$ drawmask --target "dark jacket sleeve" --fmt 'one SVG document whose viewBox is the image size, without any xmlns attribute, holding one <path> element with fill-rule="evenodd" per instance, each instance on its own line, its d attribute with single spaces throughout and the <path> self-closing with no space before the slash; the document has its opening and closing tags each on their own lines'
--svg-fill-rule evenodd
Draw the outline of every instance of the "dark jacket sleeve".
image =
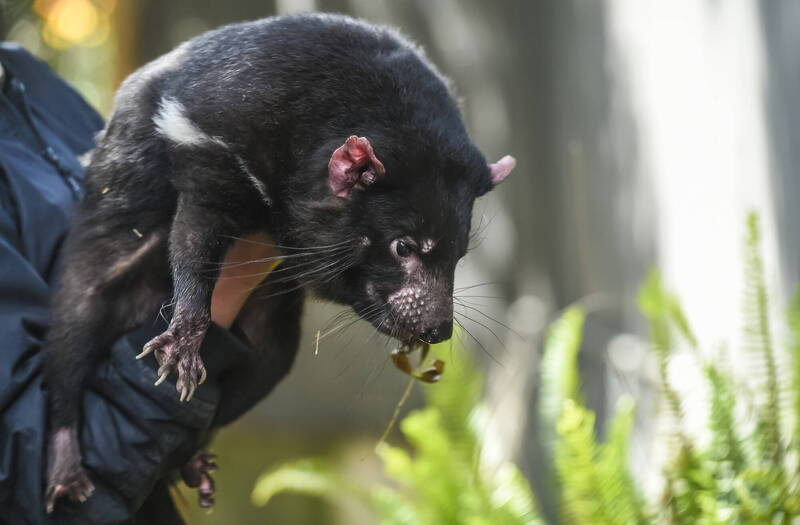
<svg viewBox="0 0 800 525">
<path fill-rule="evenodd" d="M 137 362 L 133 357 L 146 341 L 165 330 L 163 321 L 150 323 L 118 340 L 95 369 L 85 390 L 81 434 L 82 453 L 97 492 L 84 504 L 74 504 L 63 498 L 52 516 L 44 515 L 44 487 L 46 427 L 46 392 L 42 383 L 42 343 L 48 326 L 49 304 L 57 274 L 60 248 L 78 192 L 65 173 L 80 183 L 82 176 L 76 157 L 90 147 L 93 134 L 102 122 L 80 98 L 41 63 L 16 46 L 0 45 L 0 59 L 10 72 L 26 82 L 30 115 L 23 119 L 8 90 L 0 95 L 0 524 L 79 523 L 133 523 L 140 504 L 152 495 L 155 486 L 163 496 L 165 478 L 185 461 L 207 437 L 220 397 L 217 378 L 251 351 L 241 338 L 213 325 L 200 350 L 210 376 L 189 403 L 179 403 L 173 380 L 155 388 L 155 363 L 152 356 Z M 41 153 L 39 137 L 66 164 L 62 167 Z M 31 119 L 41 137 L 21 133 Z"/>
<path fill-rule="evenodd" d="M 47 327 L 49 288 L 15 248 L 13 226 L 5 209 L 0 211 L 0 327 L 2 355 L 0 362 L 0 523 L 127 523 L 156 484 L 189 457 L 207 435 L 219 398 L 216 378 L 250 351 L 241 340 L 217 326 L 211 327 L 201 351 L 209 373 L 209 380 L 201 386 L 191 403 L 179 403 L 172 381 L 154 388 L 156 377 L 153 358 L 137 361 L 133 357 L 147 340 L 165 329 L 163 322 L 146 326 L 121 338 L 110 350 L 109 356 L 96 368 L 84 397 L 81 439 L 85 463 L 97 488 L 95 493 L 85 504 L 74 504 L 63 498 L 51 518 L 45 517 L 43 495 L 44 486 L 46 423 L 46 402 L 41 375 L 41 344 Z"/>
<path fill-rule="evenodd" d="M 190 403 L 179 403 L 173 381 L 154 388 L 156 377 L 153 358 L 137 361 L 133 357 L 147 340 L 165 329 L 163 322 L 146 326 L 121 338 L 95 370 L 84 397 L 81 439 L 85 463 L 97 488 L 93 496 L 83 505 L 61 500 L 51 523 L 123 523 L 128 521 L 156 484 L 184 461 L 207 435 L 219 398 L 216 377 L 249 352 L 245 343 L 225 330 L 212 325 L 201 351 L 210 375 Z M 0 515 L 0 522 L 47 523 L 43 502 L 46 426 L 46 402 L 41 375 L 41 346 L 48 319 L 49 288 L 14 246 L 13 224 L 5 210 L 0 210 L 0 326 L 2 357 L 0 364 Z"/>
</svg>

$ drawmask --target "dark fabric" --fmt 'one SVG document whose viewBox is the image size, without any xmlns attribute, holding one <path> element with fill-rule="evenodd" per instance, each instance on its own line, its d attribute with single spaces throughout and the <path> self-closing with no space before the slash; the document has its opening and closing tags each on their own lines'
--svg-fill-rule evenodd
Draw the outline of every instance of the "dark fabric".
<svg viewBox="0 0 800 525">
<path fill-rule="evenodd" d="M 45 464 L 46 406 L 41 374 L 41 346 L 48 323 L 48 303 L 58 278 L 59 254 L 73 208 L 80 197 L 83 169 L 76 158 L 91 148 L 94 134 L 102 127 L 102 119 L 43 63 L 13 44 L 0 44 L 0 60 L 7 73 L 0 99 L 0 356 L 0 523 L 23 524 L 54 523 L 156 523 L 154 505 L 169 503 L 165 480 L 207 438 L 220 396 L 216 375 L 235 366 L 250 350 L 244 339 L 213 325 L 203 344 L 202 353 L 210 377 L 190 403 L 179 403 L 173 381 L 155 388 L 155 362 L 152 356 L 140 361 L 132 359 L 145 342 L 165 329 L 165 323 L 153 312 L 153 322 L 117 341 L 91 378 L 83 401 L 82 451 L 97 492 L 83 505 L 60 500 L 53 516 L 45 517 L 43 497 Z M 174 523 L 178 516 L 167 506 L 163 523 Z M 137 520 L 135 514 L 146 499 L 147 503 Z"/>
</svg>

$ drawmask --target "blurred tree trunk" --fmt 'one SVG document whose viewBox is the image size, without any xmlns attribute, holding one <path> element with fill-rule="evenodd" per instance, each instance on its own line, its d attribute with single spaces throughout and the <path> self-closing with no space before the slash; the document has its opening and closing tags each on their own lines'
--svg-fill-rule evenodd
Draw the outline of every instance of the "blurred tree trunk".
<svg viewBox="0 0 800 525">
<path fill-rule="evenodd" d="M 787 294 L 793 292 L 800 282 L 800 236 L 797 231 L 800 220 L 800 149 L 800 109 L 797 103 L 797 95 L 800 91 L 800 63 L 796 53 L 800 46 L 800 32 L 797 27 L 800 22 L 800 2 L 791 0 L 760 1 L 762 32 L 764 36 L 767 73 L 766 99 L 771 151 L 771 171 L 777 218 L 779 241 L 781 247 L 783 284 L 787 289 Z"/>
</svg>

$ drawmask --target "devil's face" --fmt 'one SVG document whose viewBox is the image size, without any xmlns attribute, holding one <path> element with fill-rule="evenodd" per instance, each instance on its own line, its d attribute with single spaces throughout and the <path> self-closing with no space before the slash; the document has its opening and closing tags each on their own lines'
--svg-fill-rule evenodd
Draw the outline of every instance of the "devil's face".
<svg viewBox="0 0 800 525">
<path fill-rule="evenodd" d="M 455 268 L 458 261 L 467 251 L 471 215 L 475 194 L 466 187 L 448 187 L 444 180 L 438 178 L 428 185 L 411 188 L 377 189 L 370 195 L 364 195 L 364 204 L 360 220 L 362 231 L 368 231 L 368 245 L 358 272 L 356 288 L 364 292 L 353 306 L 359 314 L 373 323 L 380 331 L 407 342 L 415 342 L 418 338 L 431 344 L 448 339 L 452 335 L 453 312 L 452 298 Z"/>
<path fill-rule="evenodd" d="M 513 167 L 513 159 L 500 166 L 487 165 L 477 150 L 454 160 L 422 161 L 400 163 L 390 159 L 384 166 L 366 139 L 353 137 L 335 151 L 329 164 L 329 187 L 338 205 L 338 214 L 326 208 L 331 220 L 317 220 L 317 230 L 326 234 L 314 241 L 322 246 L 331 246 L 329 254 L 304 264 L 320 268 L 315 275 L 322 275 L 341 267 L 334 277 L 306 282 L 318 295 L 334 301 L 351 305 L 359 315 L 370 322 L 380 331 L 407 343 L 422 341 L 434 343 L 451 338 L 453 325 L 453 287 L 456 264 L 467 251 L 472 210 L 475 199 L 501 181 Z"/>
</svg>

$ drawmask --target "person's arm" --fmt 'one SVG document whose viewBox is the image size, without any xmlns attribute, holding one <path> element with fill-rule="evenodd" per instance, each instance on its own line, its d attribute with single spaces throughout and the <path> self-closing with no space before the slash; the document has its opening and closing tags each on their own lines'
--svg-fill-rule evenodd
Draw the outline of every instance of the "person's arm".
<svg viewBox="0 0 800 525">
<path fill-rule="evenodd" d="M 110 503 L 122 497 L 127 508 L 138 508 L 159 482 L 182 466 L 206 441 L 221 397 L 225 396 L 225 388 L 216 379 L 250 357 L 253 351 L 246 342 L 225 329 L 231 326 L 251 291 L 262 281 L 274 264 L 276 254 L 268 236 L 259 234 L 236 242 L 229 251 L 214 290 L 212 302 L 212 324 L 203 343 L 202 353 L 209 375 L 190 403 L 180 403 L 174 387 L 174 378 L 159 387 L 154 387 L 157 366 L 153 358 L 137 361 L 132 358 L 152 336 L 166 329 L 168 320 L 161 318 L 156 326 L 147 325 L 121 339 L 113 347 L 110 358 L 97 369 L 84 403 L 84 420 L 81 438 L 85 463 L 97 488 L 96 494 L 79 507 L 81 519 L 89 518 L 94 523 L 105 523 L 106 516 L 113 515 Z M 147 436 L 141 443 L 130 440 L 133 435 Z M 98 430 L 102 432 L 98 440 L 92 439 Z"/>
<path fill-rule="evenodd" d="M 45 517 L 43 496 L 44 444 L 47 430 L 45 393 L 41 383 L 41 346 L 47 326 L 50 289 L 48 285 L 21 252 L 14 222 L 7 209 L 0 208 L 0 329 L 4 339 L 0 374 L 0 522 L 45 523 L 49 520 L 62 523 L 127 523 L 159 481 L 176 469 L 195 451 L 208 432 L 220 394 L 215 377 L 250 351 L 246 343 L 218 325 L 212 325 L 204 342 L 202 352 L 210 377 L 190 403 L 180 403 L 172 383 L 154 387 L 156 362 L 138 361 L 133 358 L 145 342 L 165 328 L 165 324 L 146 325 L 114 343 L 108 358 L 99 363 L 85 392 L 81 438 L 85 463 L 98 490 L 83 505 L 60 500 L 53 517 Z M 214 306 L 218 320 L 233 319 L 241 304 L 237 297 L 258 282 L 246 279 L 220 279 L 220 293 Z M 246 256 L 270 257 L 268 248 L 262 246 L 263 251 Z M 231 254 L 240 263 L 241 253 Z M 247 245 L 248 252 L 258 245 Z"/>
<path fill-rule="evenodd" d="M 271 237 L 265 233 L 257 233 L 236 241 L 227 254 L 212 296 L 211 313 L 212 321 L 221 327 L 230 328 L 253 289 L 261 283 L 268 274 L 278 263 L 278 253 L 272 242 Z"/>
<path fill-rule="evenodd" d="M 119 339 L 97 366 L 84 393 L 82 443 L 85 461 L 99 490 L 84 505 L 59 500 L 54 517 L 44 516 L 45 441 L 47 434 L 46 391 L 42 384 L 42 346 L 47 329 L 54 273 L 81 177 L 81 169 L 76 157 L 91 147 L 93 134 L 102 127 L 102 120 L 74 91 L 52 73 L 46 65 L 16 45 L 0 44 L 0 58 L 10 76 L 23 83 L 27 91 L 0 92 L 0 119 L 6 119 L 11 126 L 0 126 L 0 241 L 0 465 L 0 523 L 131 523 L 140 503 L 151 496 L 155 485 L 163 496 L 163 478 L 194 452 L 206 435 L 218 409 L 220 390 L 216 377 L 253 351 L 245 340 L 215 324 L 210 328 L 201 350 L 210 378 L 191 403 L 179 403 L 173 381 L 155 388 L 155 359 L 134 360 L 145 343 L 166 328 L 153 311 L 154 321 Z M 252 282 L 247 279 L 220 279 L 218 296 L 213 299 L 214 320 L 230 327 Z M 268 247 L 248 243 L 246 249 L 264 249 L 261 259 L 272 255 Z M 244 267 L 233 265 L 224 268 L 223 277 L 231 270 Z M 42 141 L 48 146 L 47 155 L 42 155 Z M 21 134 L 16 130 L 33 130 L 37 133 Z"/>
</svg>

